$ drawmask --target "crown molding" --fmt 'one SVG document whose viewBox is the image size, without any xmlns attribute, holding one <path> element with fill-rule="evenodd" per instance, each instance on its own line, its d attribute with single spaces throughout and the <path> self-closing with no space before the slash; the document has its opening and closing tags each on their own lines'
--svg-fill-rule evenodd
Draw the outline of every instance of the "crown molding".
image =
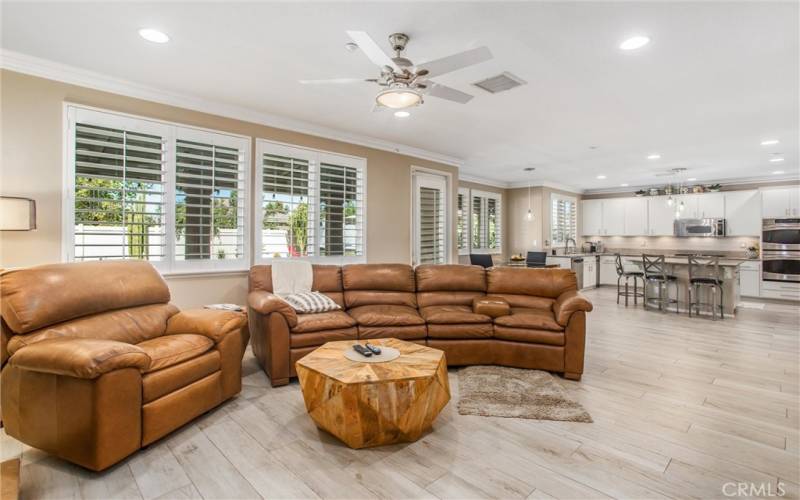
<svg viewBox="0 0 800 500">
<path fill-rule="evenodd" d="M 255 111 L 245 107 L 212 101 L 197 96 L 181 94 L 45 59 L 5 49 L 0 47 L 0 68 L 60 82 L 177 107 L 315 136 L 344 142 L 459 167 L 465 163 L 463 159 L 432 151 L 384 140 L 370 136 L 346 132 L 308 122 L 279 115 Z"/>
<path fill-rule="evenodd" d="M 771 184 L 784 184 L 788 182 L 800 182 L 800 174 L 794 175 L 786 175 L 778 176 L 772 175 L 768 177 L 764 176 L 759 176 L 731 179 L 715 179 L 691 183 L 692 185 L 699 184 L 705 185 L 718 183 L 724 186 L 732 186 L 750 184 L 764 184 L 766 188 Z M 660 187 L 667 183 L 653 183 L 653 184 L 622 187 L 616 187 L 604 189 L 593 189 L 584 191 L 584 194 L 590 195 L 601 194 L 628 194 L 640 189 L 648 189 L 656 186 Z"/>
<path fill-rule="evenodd" d="M 464 172 L 459 171 L 459 181 L 462 181 L 475 183 L 502 189 L 506 189 L 509 187 L 509 183 L 490 179 L 463 173 Z"/>
<path fill-rule="evenodd" d="M 526 188 L 530 185 L 532 187 L 543 187 L 568 192 L 574 194 L 582 194 L 586 192 L 585 190 L 577 188 L 576 187 L 560 183 L 549 181 L 544 181 L 534 182 L 530 184 L 524 181 L 520 181 L 518 182 L 508 183 L 508 188 Z"/>
</svg>

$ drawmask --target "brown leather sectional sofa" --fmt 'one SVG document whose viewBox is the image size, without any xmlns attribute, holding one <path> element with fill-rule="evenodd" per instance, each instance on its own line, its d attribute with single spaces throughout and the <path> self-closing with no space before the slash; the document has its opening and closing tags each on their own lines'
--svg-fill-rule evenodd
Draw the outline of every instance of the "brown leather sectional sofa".
<svg viewBox="0 0 800 500">
<path fill-rule="evenodd" d="M 328 341 L 392 337 L 425 344 L 445 351 L 449 365 L 493 364 L 558 372 L 571 379 L 579 380 L 583 371 L 586 313 L 592 310 L 592 305 L 578 293 L 575 275 L 571 270 L 555 269 L 493 268 L 486 270 L 478 266 L 452 265 L 423 265 L 416 268 L 400 264 L 359 264 L 341 267 L 320 265 L 313 266 L 313 290 L 323 292 L 341 306 L 342 310 L 316 314 L 299 314 L 272 293 L 271 266 L 260 265 L 251 268 L 249 280 L 249 319 L 253 351 L 274 386 L 286 384 L 296 374 L 294 366 L 296 361 Z"/>
<path fill-rule="evenodd" d="M 159 274 L 149 263 L 133 261 L 109 261 L 85 263 L 49 265 L 2 273 L 0 277 L 2 372 L 2 420 L 8 434 L 20 441 L 90 469 L 101 471 L 228 399 L 241 391 L 241 360 L 249 338 L 245 314 L 204 309 L 180 312 L 170 301 L 169 289 Z"/>
</svg>

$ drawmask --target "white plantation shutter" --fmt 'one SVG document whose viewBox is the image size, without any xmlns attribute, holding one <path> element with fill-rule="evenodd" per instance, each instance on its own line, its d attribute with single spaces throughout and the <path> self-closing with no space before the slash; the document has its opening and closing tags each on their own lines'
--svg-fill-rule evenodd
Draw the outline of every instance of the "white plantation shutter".
<svg viewBox="0 0 800 500">
<path fill-rule="evenodd" d="M 413 222 L 414 230 L 414 249 L 413 264 L 442 264 L 448 262 L 447 245 L 448 234 L 447 227 L 447 183 L 446 178 L 440 175 L 416 172 L 412 175 L 414 179 L 414 218 Z"/>
<path fill-rule="evenodd" d="M 460 188 L 457 195 L 457 246 L 460 254 L 469 254 L 469 220 L 470 216 L 469 203 L 469 190 L 464 188 Z"/>
<path fill-rule="evenodd" d="M 551 198 L 551 245 L 559 245 L 565 243 L 569 237 L 575 241 L 577 237 L 577 199 L 552 193 Z"/>
<path fill-rule="evenodd" d="M 361 261 L 365 255 L 366 184 L 366 164 L 361 159 L 257 140 L 257 152 L 261 164 L 258 170 L 260 207 L 257 211 L 257 237 L 258 259 L 264 261 L 277 257 L 294 257 L 307 256 L 316 260 L 351 261 Z"/>
<path fill-rule="evenodd" d="M 313 159 L 301 151 L 290 151 L 265 152 L 261 153 L 261 202 L 260 206 L 262 221 L 259 231 L 261 235 L 260 254 L 262 258 L 298 256 L 315 256 L 314 229 L 313 221 L 316 210 L 315 200 L 313 196 L 316 176 Z"/>
<path fill-rule="evenodd" d="M 198 271 L 229 268 L 246 269 L 248 265 L 247 196 L 247 161 L 250 143 L 249 138 L 183 127 L 163 122 L 69 105 L 66 109 L 68 118 L 67 137 L 68 183 L 64 200 L 65 220 L 65 255 L 68 260 L 143 259 L 151 261 L 162 271 Z"/>
<path fill-rule="evenodd" d="M 472 250 L 477 252 L 500 253 L 502 245 L 502 194 L 492 193 L 472 190 L 470 206 L 471 212 L 471 236 Z"/>
<path fill-rule="evenodd" d="M 166 204 L 165 189 L 166 175 L 165 130 L 157 124 L 137 123 L 130 120 L 114 121 L 104 113 L 86 112 L 71 117 L 68 153 L 71 159 L 72 171 L 69 212 L 72 244 L 68 249 L 68 256 L 75 260 L 140 259 L 158 262 L 166 259 Z"/>
<path fill-rule="evenodd" d="M 178 130 L 179 137 L 176 141 L 175 180 L 175 260 L 180 261 L 230 261 L 243 260 L 245 255 L 245 217 L 246 195 L 245 183 L 246 169 L 244 145 L 226 135 L 184 130 Z"/>
<path fill-rule="evenodd" d="M 335 164 L 331 161 L 321 161 L 320 166 L 319 191 L 319 255 L 324 256 L 363 256 L 364 227 L 361 222 L 364 217 L 364 186 L 362 170 L 355 167 Z"/>
</svg>

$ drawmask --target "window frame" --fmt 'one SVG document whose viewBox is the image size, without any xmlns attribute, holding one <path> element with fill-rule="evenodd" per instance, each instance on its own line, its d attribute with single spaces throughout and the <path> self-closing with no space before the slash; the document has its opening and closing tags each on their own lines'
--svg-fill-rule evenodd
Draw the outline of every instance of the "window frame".
<svg viewBox="0 0 800 500">
<path fill-rule="evenodd" d="M 475 189 L 469 189 L 468 205 L 469 211 L 468 217 L 469 227 L 468 249 L 467 254 L 478 254 L 501 255 L 503 252 L 504 241 L 503 222 L 504 215 L 503 204 L 503 195 L 500 193 Z M 498 245 L 495 249 L 487 246 L 475 247 L 473 247 L 473 238 L 474 234 L 473 219 L 473 205 L 475 196 L 485 201 L 481 201 L 482 209 L 482 213 L 485 209 L 485 215 L 487 222 L 487 245 L 488 245 L 488 199 L 493 199 L 496 204 L 497 218 L 496 225 L 498 234 L 499 232 Z"/>
<path fill-rule="evenodd" d="M 62 156 L 63 160 L 62 221 L 62 259 L 66 262 L 75 262 L 75 180 L 76 124 L 82 122 L 109 128 L 122 128 L 127 131 L 161 135 L 163 142 L 164 165 L 165 247 L 163 260 L 147 260 L 163 275 L 212 274 L 222 272 L 246 272 L 250 266 L 250 220 L 251 202 L 250 189 L 251 137 L 131 114 L 66 102 L 63 105 L 63 133 Z M 175 221 L 176 175 L 176 143 L 179 138 L 186 140 L 193 138 L 211 138 L 220 145 L 233 144 L 242 151 L 243 199 L 243 255 L 237 259 L 176 261 L 175 254 L 176 225 Z"/>
<path fill-rule="evenodd" d="M 564 201 L 572 203 L 575 208 L 575 235 L 574 239 L 577 243 L 578 235 L 579 215 L 578 213 L 579 201 L 577 197 L 555 192 L 551 192 L 550 199 L 549 209 L 548 213 L 549 217 L 549 225 L 550 229 L 549 233 L 550 246 L 553 247 L 561 246 L 565 245 L 566 241 L 556 241 L 553 237 L 554 233 L 553 216 L 553 204 L 557 201 Z"/>
<path fill-rule="evenodd" d="M 256 137 L 254 164 L 255 170 L 252 195 L 254 213 L 253 264 L 270 264 L 275 258 L 262 256 L 262 228 L 264 217 L 261 207 L 263 180 L 263 155 L 268 152 L 277 155 L 306 159 L 309 163 L 309 170 L 314 169 L 313 182 L 313 196 L 309 192 L 309 200 L 314 199 L 314 210 L 309 210 L 309 214 L 314 213 L 316 218 L 313 224 L 314 230 L 314 255 L 293 258 L 308 260 L 313 263 L 342 265 L 354 263 L 365 263 L 367 259 L 367 162 L 365 158 L 299 146 Z M 361 197 L 362 210 L 361 217 L 361 255 L 353 256 L 320 256 L 319 251 L 321 238 L 319 225 L 320 205 L 320 186 L 321 180 L 320 169 L 322 162 L 359 169 L 363 186 Z M 311 182 L 308 191 L 312 191 Z"/>
</svg>

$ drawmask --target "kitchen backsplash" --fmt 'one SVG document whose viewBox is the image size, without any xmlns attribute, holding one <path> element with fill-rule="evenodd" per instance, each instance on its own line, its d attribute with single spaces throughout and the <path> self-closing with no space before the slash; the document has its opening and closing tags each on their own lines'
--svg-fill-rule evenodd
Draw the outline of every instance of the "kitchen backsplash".
<svg viewBox="0 0 800 500">
<path fill-rule="evenodd" d="M 724 252 L 743 252 L 750 246 L 759 244 L 759 238 L 748 237 L 707 238 L 703 237 L 691 238 L 680 238 L 668 236 L 658 237 L 627 237 L 616 236 L 612 237 L 605 237 L 583 238 L 583 241 L 601 241 L 606 249 L 612 249 L 661 250 L 665 251 L 670 250 L 682 251 L 687 250 L 694 250 Z"/>
</svg>

